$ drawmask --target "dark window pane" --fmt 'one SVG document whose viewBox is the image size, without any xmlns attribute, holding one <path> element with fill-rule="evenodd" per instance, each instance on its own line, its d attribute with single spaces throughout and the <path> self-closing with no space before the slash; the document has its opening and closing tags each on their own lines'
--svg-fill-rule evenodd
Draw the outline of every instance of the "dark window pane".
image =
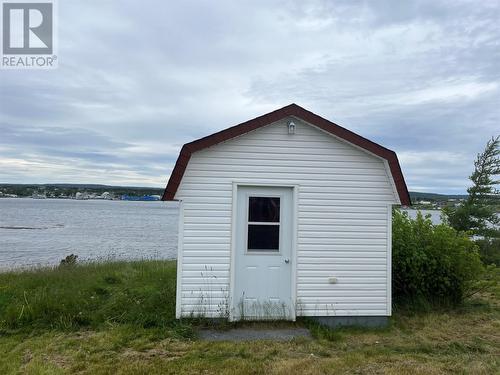
<svg viewBox="0 0 500 375">
<path fill-rule="evenodd" d="M 279 222 L 280 218 L 280 198 L 274 197 L 249 197 L 249 222 Z"/>
<path fill-rule="evenodd" d="M 279 225 L 262 225 L 248 224 L 248 250 L 270 250 L 279 251 Z"/>
</svg>

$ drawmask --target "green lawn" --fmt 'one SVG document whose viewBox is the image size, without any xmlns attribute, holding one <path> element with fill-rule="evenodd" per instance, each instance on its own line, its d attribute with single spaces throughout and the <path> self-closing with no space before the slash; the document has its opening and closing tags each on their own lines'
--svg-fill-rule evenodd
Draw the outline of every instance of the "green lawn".
<svg viewBox="0 0 500 375">
<path fill-rule="evenodd" d="M 291 374 L 345 373 L 376 374 L 380 373 L 397 374 L 492 374 L 500 372 L 500 307 L 498 294 L 483 295 L 458 309 L 413 315 L 399 311 L 395 313 L 388 328 L 376 330 L 350 328 L 331 331 L 301 321 L 296 324 L 310 326 L 314 339 L 300 339 L 289 342 L 208 343 L 196 339 L 196 329 L 192 323 L 175 321 L 175 263 L 165 261 L 142 261 L 138 262 L 114 262 L 44 270 L 0 274 L 0 373 L 57 374 L 62 373 L 103 374 L 132 373 L 143 374 L 168 373 L 244 374 L 248 373 Z"/>
</svg>

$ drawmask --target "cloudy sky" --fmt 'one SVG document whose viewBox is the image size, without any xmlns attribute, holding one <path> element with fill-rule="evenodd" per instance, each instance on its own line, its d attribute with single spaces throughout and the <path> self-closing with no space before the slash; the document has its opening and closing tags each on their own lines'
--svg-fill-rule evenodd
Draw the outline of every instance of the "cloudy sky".
<svg viewBox="0 0 500 375">
<path fill-rule="evenodd" d="M 164 186 L 182 144 L 294 102 L 397 152 L 410 190 L 462 194 L 467 186 L 473 160 L 489 138 L 500 133 L 500 1 L 380 1 L 143 1 L 63 0 L 58 5 L 59 68 L 51 71 L 0 71 L 0 183 L 40 183 L 63 182 L 155 186 Z"/>
</svg>

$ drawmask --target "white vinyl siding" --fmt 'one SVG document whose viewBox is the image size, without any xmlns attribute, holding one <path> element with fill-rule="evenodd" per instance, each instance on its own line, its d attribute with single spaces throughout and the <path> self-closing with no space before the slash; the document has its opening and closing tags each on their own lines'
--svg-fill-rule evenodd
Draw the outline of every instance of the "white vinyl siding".
<svg viewBox="0 0 500 375">
<path fill-rule="evenodd" d="M 390 315 L 389 263 L 390 257 L 390 208 L 398 202 L 385 161 L 295 118 L 296 134 L 289 135 L 285 119 L 238 137 L 192 154 L 175 198 L 182 201 L 183 224 L 180 239 L 182 269 L 178 312 L 184 316 L 201 313 L 207 316 L 218 316 L 228 302 L 230 281 L 232 196 L 233 182 L 246 182 L 258 184 L 297 185 L 298 201 L 296 271 L 297 282 L 296 295 L 297 315 L 308 316 Z M 337 284 L 328 284 L 329 277 L 337 277 Z"/>
</svg>

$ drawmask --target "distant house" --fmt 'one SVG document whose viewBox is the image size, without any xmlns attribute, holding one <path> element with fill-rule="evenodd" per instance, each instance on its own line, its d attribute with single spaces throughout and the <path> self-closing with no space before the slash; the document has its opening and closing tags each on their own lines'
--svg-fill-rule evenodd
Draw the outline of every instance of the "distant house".
<svg viewBox="0 0 500 375">
<path fill-rule="evenodd" d="M 433 203 L 434 202 L 423 200 L 418 201 L 419 204 L 425 205 L 429 205 Z"/>
<path fill-rule="evenodd" d="M 186 316 L 227 317 L 232 320 L 278 318 L 293 320 L 298 316 L 314 317 L 327 324 L 383 324 L 391 313 L 391 211 L 393 205 L 410 205 L 410 197 L 395 153 L 296 105 L 291 105 L 184 145 L 165 189 L 162 200 L 180 200 L 177 299 L 176 314 L 178 318 Z"/>
</svg>

